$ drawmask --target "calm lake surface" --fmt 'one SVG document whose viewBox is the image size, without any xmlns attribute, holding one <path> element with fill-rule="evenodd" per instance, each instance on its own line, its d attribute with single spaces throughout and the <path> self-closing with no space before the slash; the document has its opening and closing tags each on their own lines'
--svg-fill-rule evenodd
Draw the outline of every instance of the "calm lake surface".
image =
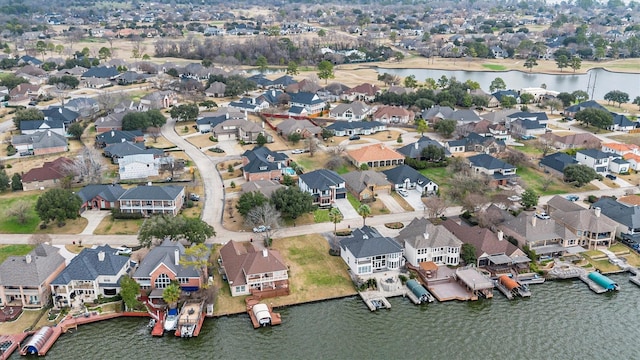
<svg viewBox="0 0 640 360">
<path fill-rule="evenodd" d="M 391 359 L 637 359 L 640 334 L 640 287 L 629 282 L 627 274 L 611 276 L 622 286 L 619 293 L 596 295 L 581 281 L 558 281 L 532 286 L 532 298 L 509 301 L 496 290 L 493 299 L 474 302 L 450 302 L 416 306 L 402 298 L 391 298 L 392 309 L 371 313 L 359 297 L 354 297 L 280 309 L 284 323 L 277 327 L 254 330 L 247 314 L 206 320 L 200 337 L 186 340 L 166 335 L 162 338 L 152 338 L 145 319 L 118 319 L 81 326 L 75 334 L 63 334 L 47 355 L 48 359 Z M 20 359 L 15 353 L 11 359 Z"/>
<path fill-rule="evenodd" d="M 438 80 L 443 74 L 449 78 L 454 77 L 459 81 L 463 82 L 469 79 L 478 82 L 484 91 L 489 92 L 490 83 L 497 77 L 501 77 L 505 82 L 508 89 L 519 89 L 529 87 L 539 87 L 543 83 L 547 85 L 547 89 L 560 92 L 572 92 L 576 90 L 588 91 L 591 96 L 593 90 L 593 99 L 603 99 L 606 93 L 613 90 L 618 90 L 628 93 L 631 100 L 640 94 L 640 74 L 619 73 L 611 72 L 601 69 L 593 69 L 584 74 L 572 74 L 570 69 L 565 69 L 566 75 L 537 74 L 519 71 L 493 72 L 455 70 L 451 71 L 425 69 L 391 69 L 377 68 L 379 74 L 388 73 L 404 77 L 415 74 L 416 80 L 422 82 L 429 77 Z M 461 69 L 465 67 L 464 60 L 458 61 Z M 588 83 L 591 74 L 591 84 Z M 595 80 L 595 89 L 592 88 Z"/>
</svg>

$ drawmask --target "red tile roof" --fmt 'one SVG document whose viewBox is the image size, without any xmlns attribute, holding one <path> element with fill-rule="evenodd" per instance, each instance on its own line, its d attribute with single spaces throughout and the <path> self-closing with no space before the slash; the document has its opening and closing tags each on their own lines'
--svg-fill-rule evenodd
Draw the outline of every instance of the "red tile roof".
<svg viewBox="0 0 640 360">
<path fill-rule="evenodd" d="M 387 147 L 383 144 L 377 144 L 373 145 L 365 146 L 358 149 L 348 151 L 348 155 L 353 159 L 360 163 L 363 163 L 372 161 L 389 160 L 400 159 L 404 159 L 404 155 L 403 155 L 392 149 Z"/>
</svg>

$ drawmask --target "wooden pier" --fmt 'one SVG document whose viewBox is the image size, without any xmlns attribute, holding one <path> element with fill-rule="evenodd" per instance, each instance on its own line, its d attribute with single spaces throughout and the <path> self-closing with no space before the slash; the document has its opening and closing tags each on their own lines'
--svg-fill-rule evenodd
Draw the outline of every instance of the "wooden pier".
<svg viewBox="0 0 640 360">
<path fill-rule="evenodd" d="M 33 332 L 24 332 L 24 333 L 13 335 L 0 335 L 0 360 L 5 360 L 9 358 L 15 350 L 17 350 L 20 346 L 20 345 L 28 336 L 33 334 Z"/>
<path fill-rule="evenodd" d="M 247 312 L 253 325 L 254 329 L 257 329 L 263 326 L 260 322 L 253 310 L 254 306 L 259 305 L 260 303 L 258 298 L 250 297 L 245 299 Z M 270 318 L 270 323 L 267 325 L 274 326 L 282 324 L 281 314 L 274 312 L 272 306 L 264 304 L 263 307 L 266 306 L 268 310 Z"/>
<path fill-rule="evenodd" d="M 377 291 L 366 291 L 364 292 L 359 292 L 361 297 L 367 306 L 371 311 L 375 311 L 379 309 L 390 309 L 391 305 L 388 300 Z"/>
<path fill-rule="evenodd" d="M 158 317 L 153 327 L 151 332 L 152 336 L 157 337 L 162 337 L 164 334 L 164 325 L 165 313 L 162 311 L 158 311 L 157 314 Z"/>
</svg>

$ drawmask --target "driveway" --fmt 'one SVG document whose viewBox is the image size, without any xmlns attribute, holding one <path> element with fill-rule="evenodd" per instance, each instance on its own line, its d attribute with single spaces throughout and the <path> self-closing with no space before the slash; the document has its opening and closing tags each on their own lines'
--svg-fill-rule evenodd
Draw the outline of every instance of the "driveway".
<svg viewBox="0 0 640 360">
<path fill-rule="evenodd" d="M 599 190 L 603 190 L 610 189 L 608 186 L 601 181 L 599 180 L 593 180 L 589 183 L 591 184 L 597 187 L 598 187 Z"/>
<path fill-rule="evenodd" d="M 390 194 L 382 193 L 377 195 L 377 199 L 382 201 L 387 208 L 391 213 L 400 213 L 405 211 Z"/>
<path fill-rule="evenodd" d="M 346 199 L 336 199 L 335 202 L 336 207 L 339 209 L 345 219 L 349 219 L 360 218 L 360 216 L 357 212 L 353 207 L 349 201 L 345 198 Z"/>
<path fill-rule="evenodd" d="M 414 211 L 423 212 L 424 210 L 424 204 L 422 201 L 421 193 L 418 191 L 414 189 L 410 190 L 407 190 L 409 196 L 404 198 L 410 206 L 414 208 Z"/>
<path fill-rule="evenodd" d="M 109 216 L 112 213 L 109 211 L 87 210 L 81 214 L 82 217 L 87 219 L 88 223 L 84 230 L 79 234 L 84 235 L 92 235 L 95 230 L 105 217 Z"/>
</svg>

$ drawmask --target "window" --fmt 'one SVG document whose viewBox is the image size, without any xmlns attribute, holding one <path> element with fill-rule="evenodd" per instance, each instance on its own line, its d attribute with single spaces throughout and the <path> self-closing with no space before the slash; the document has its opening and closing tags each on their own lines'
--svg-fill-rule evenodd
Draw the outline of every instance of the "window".
<svg viewBox="0 0 640 360">
<path fill-rule="evenodd" d="M 154 283 L 156 289 L 157 288 L 162 289 L 166 288 L 169 284 L 171 280 L 167 274 L 161 273 L 156 279 Z"/>
</svg>

